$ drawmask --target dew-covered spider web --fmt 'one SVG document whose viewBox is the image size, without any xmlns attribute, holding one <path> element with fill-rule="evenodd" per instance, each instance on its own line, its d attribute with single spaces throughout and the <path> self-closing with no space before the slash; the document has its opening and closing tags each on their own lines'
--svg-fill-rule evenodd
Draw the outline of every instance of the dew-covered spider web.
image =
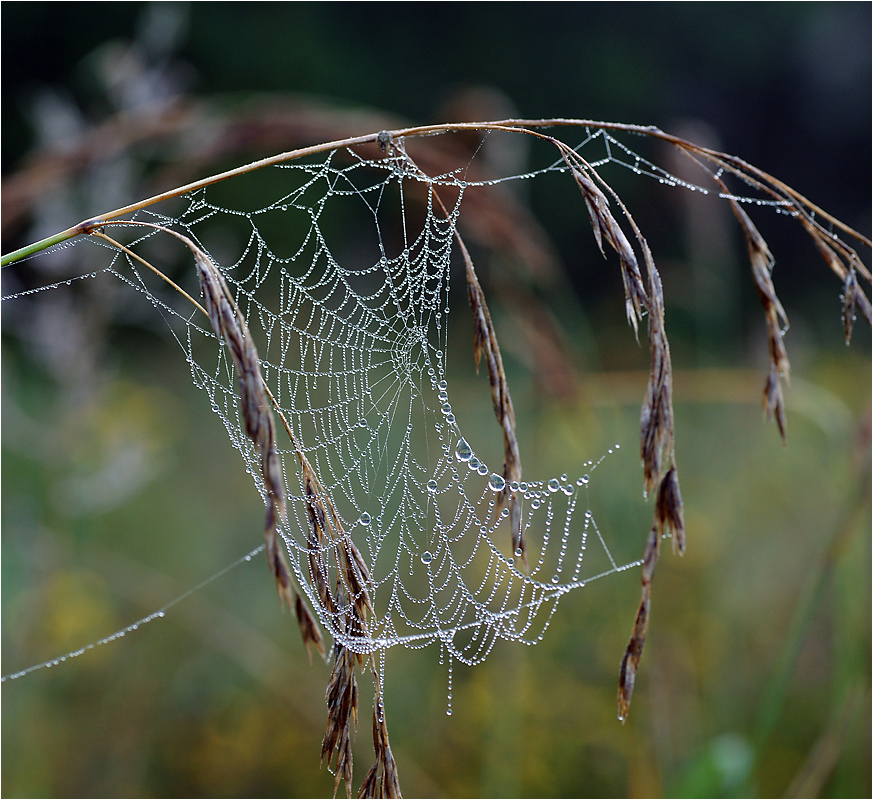
<svg viewBox="0 0 873 800">
<path fill-rule="evenodd" d="M 487 191 L 508 192 L 567 166 L 561 158 L 524 174 L 498 175 L 478 169 L 476 152 L 448 170 L 428 170 L 398 142 L 389 147 L 345 148 L 271 167 L 259 185 L 246 175 L 137 212 L 131 219 L 171 228 L 196 242 L 220 270 L 258 350 L 263 378 L 276 404 L 276 438 L 288 515 L 278 526 L 295 579 L 324 629 L 337 641 L 359 653 L 436 645 L 448 658 L 472 665 L 483 662 L 498 639 L 534 643 L 540 639 L 564 594 L 641 563 L 620 559 L 589 508 L 588 489 L 602 456 L 566 465 L 564 474 L 528 475 L 511 476 L 501 455 L 501 425 L 496 418 L 466 415 L 464 396 L 456 398 L 451 376 L 457 360 L 472 361 L 472 348 L 458 348 L 452 325 L 470 325 L 470 306 L 464 301 L 465 269 L 455 232 L 467 206 Z M 157 228 L 107 226 L 106 231 L 126 243 L 125 253 L 100 240 L 90 263 L 101 264 L 78 278 L 116 279 L 142 294 L 164 318 L 189 365 L 194 384 L 202 390 L 261 493 L 266 494 L 259 451 L 247 434 L 233 359 L 202 313 L 145 267 L 135 253 L 159 268 L 179 244 Z M 312 562 L 312 499 L 301 478 L 304 459 L 318 477 L 320 499 L 335 513 L 336 529 L 353 540 L 366 566 L 364 587 L 373 606 L 366 630 L 349 631 L 347 611 L 356 601 L 326 603 L 318 581 L 343 595 L 339 553 L 322 552 L 318 576 Z M 618 164 L 666 183 L 697 189 L 637 155 L 604 131 L 591 131 L 576 149 L 593 165 Z M 197 300 L 199 290 L 190 261 L 172 275 Z M 520 525 L 525 549 L 514 545 L 513 524 Z M 488 373 L 478 378 L 484 398 L 489 398 Z M 342 547 L 337 537 L 318 546 L 327 551 Z M 54 284 L 5 296 L 11 301 Z"/>
</svg>

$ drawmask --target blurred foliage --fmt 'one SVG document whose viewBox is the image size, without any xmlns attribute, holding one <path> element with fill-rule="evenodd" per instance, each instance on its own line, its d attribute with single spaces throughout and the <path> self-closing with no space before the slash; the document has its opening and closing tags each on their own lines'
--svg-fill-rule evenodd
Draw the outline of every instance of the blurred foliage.
<svg viewBox="0 0 873 800">
<path fill-rule="evenodd" d="M 652 626 L 630 719 L 623 727 L 614 719 L 617 672 L 639 595 L 636 571 L 612 577 L 565 597 L 543 641 L 531 649 L 499 643 L 485 665 L 454 669 L 453 716 L 445 716 L 447 675 L 434 650 L 388 652 L 386 707 L 403 789 L 410 796 L 870 796 L 870 331 L 860 323 L 851 349 L 842 345 L 837 285 L 800 231 L 783 219 L 755 215 L 777 258 L 776 283 L 793 325 L 786 340 L 793 367 L 787 448 L 761 419 L 763 325 L 738 239 L 700 205 L 670 205 L 639 181 L 627 184 L 628 200 L 663 270 L 675 364 L 678 455 L 690 538 L 686 558 L 662 557 L 655 582 Z M 463 86 L 489 87 L 481 117 L 563 115 L 682 126 L 721 138 L 720 146 L 770 171 L 869 236 L 870 174 L 870 7 L 865 4 L 175 4 L 3 3 L 3 176 L 28 175 L 30 193 L 4 182 L 3 251 L 169 185 L 293 145 L 328 128 L 321 113 L 366 133 L 383 119 L 444 120 Z M 4 303 L 2 367 L 2 674 L 94 642 L 157 610 L 260 543 L 261 502 L 157 314 L 124 290 L 73 286 L 22 306 Z M 203 588 L 143 629 L 63 664 L 3 685 L 2 792 L 3 796 L 327 796 L 333 777 L 318 766 L 328 668 L 307 662 L 292 618 L 281 612 L 260 557 Z M 641 496 L 636 440 L 647 358 L 624 323 L 619 287 L 594 251 L 578 198 L 545 197 L 533 186 L 530 199 L 568 269 L 543 297 L 570 355 L 564 365 L 526 348 L 525 323 L 499 260 L 481 256 L 483 283 L 502 340 L 527 475 L 559 473 L 622 443 L 595 473 L 589 501 L 598 521 L 627 559 L 641 553 L 652 512 Z M 493 428 L 485 379 L 475 376 L 464 331 L 455 342 L 454 396 L 473 427 Z M 165 138 L 145 127 L 191 108 L 188 127 Z M 357 780 L 372 759 L 367 723 L 358 733 Z M 311 128 L 271 127 L 270 108 L 286 110 Z M 701 242 L 717 242 L 712 265 L 694 259 Z"/>
</svg>

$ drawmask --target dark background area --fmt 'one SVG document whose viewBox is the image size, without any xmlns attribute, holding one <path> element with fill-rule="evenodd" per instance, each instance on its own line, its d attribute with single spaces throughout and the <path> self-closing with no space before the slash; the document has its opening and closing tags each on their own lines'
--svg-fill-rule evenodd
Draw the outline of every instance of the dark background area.
<svg viewBox="0 0 873 800">
<path fill-rule="evenodd" d="M 638 574 L 617 576 L 569 596 L 537 648 L 498 647 L 484 666 L 455 672 L 455 714 L 445 717 L 445 673 L 432 653 L 389 652 L 387 697 L 392 743 L 408 796 L 870 796 L 869 328 L 861 320 L 851 349 L 843 345 L 839 285 L 800 228 L 762 208 L 754 216 L 777 258 L 774 279 L 792 324 L 786 343 L 795 370 L 788 390 L 789 436 L 785 449 L 759 412 L 767 343 L 739 232 L 719 248 L 717 298 L 702 300 L 686 228 L 691 211 L 657 193 L 654 182 L 618 179 L 663 271 L 675 365 L 689 377 L 677 390 L 677 432 L 690 550 L 682 561 L 665 553 L 658 570 L 653 625 L 629 722 L 615 721 L 616 672 L 638 600 Z M 102 211 L 228 166 L 314 142 L 324 130 L 369 133 L 386 121 L 447 122 L 472 95 L 482 117 L 578 117 L 649 125 L 710 143 L 771 173 L 868 237 L 871 210 L 871 9 L 869 3 L 2 3 L 3 253 Z M 3 675 L 98 639 L 153 611 L 257 544 L 260 500 L 157 320 L 127 300 L 108 318 L 90 358 L 73 359 L 57 344 L 74 314 L 48 292 L 38 331 L 9 302 L 3 308 Z M 177 607 L 168 619 L 64 665 L 3 685 L 3 796 L 318 796 L 330 794 L 334 778 L 318 766 L 328 670 L 307 664 L 291 621 L 279 613 L 261 562 L 238 569 Z M 531 206 L 548 227 L 576 297 L 547 297 L 583 377 L 582 392 L 551 396 L 522 352 L 503 344 L 531 474 L 566 470 L 567 452 L 593 458 L 621 440 L 623 456 L 605 471 L 598 521 L 643 543 L 652 508 L 642 503 L 635 441 L 643 383 L 627 378 L 646 369 L 646 348 L 637 349 L 623 319 L 614 265 L 602 270 L 577 196 L 545 197 L 531 189 Z M 134 450 L 145 460 L 137 481 L 107 507 L 75 511 L 75 477 Z M 501 303 L 501 277 L 483 272 L 498 330 L 513 331 L 512 308 Z M 191 123 L 137 138 L 136 126 L 175 112 Z M 357 741 L 356 784 L 370 765 L 369 724 L 362 719 Z M 458 394 L 483 389 L 471 375 Z"/>
</svg>

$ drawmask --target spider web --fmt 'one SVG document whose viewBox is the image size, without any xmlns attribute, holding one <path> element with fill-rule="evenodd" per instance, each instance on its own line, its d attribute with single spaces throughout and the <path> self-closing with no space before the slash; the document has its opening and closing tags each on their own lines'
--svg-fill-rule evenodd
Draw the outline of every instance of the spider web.
<svg viewBox="0 0 873 800">
<path fill-rule="evenodd" d="M 289 506 L 289 523 L 281 529 L 296 577 L 325 627 L 335 639 L 359 652 L 393 646 L 424 647 L 437 641 L 452 658 L 471 665 L 483 661 L 498 638 L 531 642 L 539 640 L 563 594 L 633 564 L 617 564 L 584 500 L 589 474 L 505 483 L 502 463 L 488 463 L 477 455 L 477 436 L 460 428 L 448 380 L 450 293 L 456 227 L 467 184 L 456 172 L 430 178 L 411 168 L 402 154 L 372 162 L 351 153 L 333 153 L 317 164 L 282 166 L 294 188 L 268 206 L 236 212 L 212 203 L 208 189 L 195 194 L 175 223 L 205 245 L 199 229 L 229 213 L 242 216 L 252 227 L 245 249 L 224 273 L 261 351 L 263 375 L 307 460 L 314 468 L 346 531 L 358 545 L 371 575 L 367 589 L 375 609 L 367 637 L 347 635 L 342 613 L 326 608 L 315 589 L 308 557 L 309 504 L 301 482 L 296 448 L 280 449 Z M 263 494 L 257 450 L 243 432 L 232 360 L 193 319 L 184 344 L 195 383 L 205 391 Z M 373 222 L 372 252 L 342 258 L 340 237 L 331 237 L 326 220 L 348 203 Z M 498 495 L 508 490 L 522 501 L 522 523 L 529 550 L 529 569 L 512 549 L 508 508 L 498 509 Z M 263 219 L 288 217 L 283 253 L 273 249 L 262 233 Z M 448 188 L 456 199 L 445 216 L 434 193 Z M 212 353 L 194 356 L 205 343 Z M 400 214 L 399 238 L 391 238 Z M 325 582 L 335 585 L 339 576 L 331 573 Z"/>
<path fill-rule="evenodd" d="M 249 203 L 245 177 L 185 195 L 181 210 L 146 209 L 133 218 L 169 226 L 195 240 L 220 268 L 257 345 L 264 377 L 295 443 L 278 428 L 278 446 L 289 516 L 279 527 L 294 575 L 325 629 L 337 642 L 362 654 L 401 644 L 412 649 L 438 644 L 441 654 L 472 666 L 484 660 L 498 639 L 534 643 L 541 639 L 562 596 L 590 582 L 640 564 L 616 560 L 588 505 L 589 481 L 600 460 L 577 465 L 578 473 L 506 481 L 503 464 L 489 462 L 482 442 L 500 431 L 463 428 L 464 409 L 456 406 L 449 375 L 452 358 L 470 359 L 470 352 L 450 353 L 449 320 L 465 312 L 452 307 L 452 281 L 461 277 L 455 230 L 469 190 L 565 171 L 563 160 L 512 177 L 469 180 L 470 161 L 448 172 L 428 176 L 407 157 L 402 146 L 372 159 L 353 149 L 336 150 L 307 163 L 293 162 L 270 168 L 279 188 L 270 204 Z M 246 434 L 233 360 L 204 317 L 147 272 L 130 254 L 111 249 L 108 272 L 145 296 L 164 317 L 185 355 L 195 385 L 203 390 L 262 495 L 266 495 L 257 448 Z M 366 587 L 374 609 L 366 635 L 348 633 L 345 608 L 328 608 L 315 587 L 309 555 L 310 504 L 301 478 L 300 454 L 312 465 L 343 529 L 357 545 L 369 571 Z M 668 183 L 702 191 L 643 159 L 604 131 L 595 131 L 578 146 L 600 145 L 600 157 L 588 157 L 594 167 L 612 162 Z M 513 551 L 508 508 L 500 495 L 518 498 L 526 551 Z M 128 246 L 136 253 L 155 252 L 161 233 L 149 229 Z M 327 560 L 327 585 L 337 585 L 336 559 Z M 11 299 L 58 284 L 7 296 Z"/>
</svg>

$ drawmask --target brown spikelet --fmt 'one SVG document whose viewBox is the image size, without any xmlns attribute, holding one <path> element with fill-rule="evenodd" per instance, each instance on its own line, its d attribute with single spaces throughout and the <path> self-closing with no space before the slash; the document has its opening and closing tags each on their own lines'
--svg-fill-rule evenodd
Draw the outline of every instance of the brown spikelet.
<svg viewBox="0 0 873 800">
<path fill-rule="evenodd" d="M 374 698 L 373 721 L 373 737 L 376 760 L 363 781 L 358 794 L 358 798 L 402 798 L 396 764 L 390 746 L 383 702 L 377 672 L 373 666 L 373 678 L 376 689 Z M 373 662 L 371 658 L 371 667 Z"/>
<path fill-rule="evenodd" d="M 329 559 L 332 553 L 336 553 L 336 567 L 344 592 L 350 597 L 355 613 L 357 635 L 363 635 L 366 628 L 367 615 L 374 612 L 368 588 L 372 581 L 369 571 L 357 547 L 342 525 L 331 500 L 302 451 L 298 448 L 298 457 L 301 464 L 303 485 L 310 525 L 307 534 L 308 554 L 310 566 L 310 578 L 325 609 L 334 614 L 340 610 L 330 590 L 330 566 Z"/>
<path fill-rule="evenodd" d="M 843 301 L 842 318 L 844 329 L 846 344 L 850 345 L 855 315 L 855 309 L 857 289 L 857 281 L 854 270 L 850 268 L 847 272 L 844 284 L 843 293 Z"/>
<path fill-rule="evenodd" d="M 849 266 L 846 266 L 831 246 L 824 239 L 821 230 L 805 216 L 801 216 L 804 226 L 812 236 L 822 256 L 833 271 L 843 279 L 843 330 L 846 335 L 846 345 L 851 341 L 856 311 L 860 311 L 868 325 L 873 323 L 870 307 L 870 302 L 859 284 L 855 268 L 856 263 L 863 269 L 855 251 L 843 245 L 839 249 Z"/>
<path fill-rule="evenodd" d="M 859 311 L 869 324 L 873 325 L 873 309 L 871 309 L 871 303 L 860 286 L 856 283 L 854 292 L 856 309 Z"/>
<path fill-rule="evenodd" d="M 676 468 L 672 466 L 663 477 L 660 484 L 656 500 L 656 526 L 659 536 L 666 532 L 671 534 L 674 552 L 684 555 L 685 547 L 685 534 L 684 513 Z"/>
<path fill-rule="evenodd" d="M 334 797 L 341 779 L 345 782 L 347 796 L 351 797 L 352 774 L 353 770 L 351 747 L 351 739 L 357 724 L 358 692 L 355 670 L 354 654 L 346 647 L 336 643 L 334 665 L 325 696 L 328 709 L 328 721 L 321 754 L 322 763 L 327 760 L 328 766 L 335 759 L 334 771 L 335 775 Z"/>
<path fill-rule="evenodd" d="M 768 418 L 776 420 L 783 442 L 786 438 L 786 424 L 781 380 L 788 382 L 790 367 L 783 340 L 784 331 L 788 328 L 787 315 L 776 295 L 771 276 L 774 260 L 765 241 L 737 201 L 729 197 L 732 208 L 744 234 L 756 288 L 765 311 L 769 348 L 769 367 L 763 395 L 763 406 Z"/>
<path fill-rule="evenodd" d="M 480 360 L 484 356 L 488 371 L 494 414 L 502 429 L 504 442 L 504 456 L 503 475 L 505 486 L 498 496 L 495 512 L 499 513 L 504 507 L 508 507 L 513 555 L 520 560 L 523 568 L 527 569 L 526 546 L 522 530 L 521 509 L 516 493 L 510 490 L 509 483 L 521 480 L 521 464 L 516 433 L 516 421 L 499 347 L 485 298 L 469 253 L 460 235 L 456 233 L 456 238 L 465 262 L 468 294 L 474 326 L 474 356 L 478 372 Z"/>
<path fill-rule="evenodd" d="M 326 516 L 317 496 L 313 481 L 313 476 L 309 474 L 308 463 L 304 461 L 303 479 L 305 496 L 307 504 L 307 511 L 310 524 L 307 530 L 307 549 L 310 568 L 309 578 L 317 593 L 323 607 L 332 614 L 336 613 L 336 606 L 329 587 L 329 570 L 327 560 Z"/>
<path fill-rule="evenodd" d="M 277 518 L 285 516 L 285 495 L 280 463 L 276 447 L 274 426 L 270 401 L 265 391 L 257 352 L 247 327 L 220 272 L 202 251 L 194 247 L 195 260 L 205 305 L 215 333 L 229 347 L 238 377 L 241 410 L 247 434 L 257 447 L 261 457 L 261 469 L 266 494 L 265 537 L 268 564 L 276 579 L 278 592 L 287 605 L 291 607 L 290 575 L 278 548 Z"/>
<path fill-rule="evenodd" d="M 649 623 L 651 596 L 651 585 L 659 553 L 660 537 L 657 527 L 653 527 L 647 540 L 641 572 L 641 599 L 628 645 L 620 667 L 618 698 L 618 717 L 623 723 L 627 717 L 633 693 L 638 666 L 647 634 Z"/>
<path fill-rule="evenodd" d="M 672 363 L 664 323 L 663 297 L 660 279 L 657 272 L 652 272 L 650 277 L 651 291 L 649 322 L 649 330 L 651 365 L 645 398 L 641 412 L 641 456 L 644 474 L 644 487 L 647 495 L 658 484 L 668 459 L 672 458 L 674 442 L 674 424 L 672 402 Z"/>
<path fill-rule="evenodd" d="M 324 641 L 319 628 L 311 612 L 308 607 L 304 602 L 299 593 L 295 591 L 295 612 L 301 634 L 310 662 L 312 661 L 312 646 L 314 645 L 323 658 L 326 658 L 326 653 Z"/>
<path fill-rule="evenodd" d="M 638 326 L 647 303 L 646 293 L 636 256 L 627 237 L 610 210 L 608 199 L 589 174 L 596 174 L 592 167 L 577 153 L 562 143 L 558 143 L 561 153 L 582 193 L 590 218 L 595 239 L 601 252 L 605 255 L 603 245 L 604 240 L 615 250 L 619 257 L 625 294 L 626 312 L 627 317 L 638 338 Z"/>
<path fill-rule="evenodd" d="M 334 646 L 334 664 L 325 695 L 328 712 L 328 720 L 321 755 L 322 764 L 326 760 L 329 766 L 333 759 L 335 776 L 334 797 L 341 779 L 345 782 L 347 796 L 351 797 L 353 765 L 351 747 L 351 741 L 357 726 L 358 712 L 358 689 L 355 671 L 356 657 L 354 652 L 335 637 Z M 337 620 L 345 635 L 355 635 L 356 631 L 351 613 L 353 607 L 341 579 L 338 575 L 333 599 L 337 614 Z"/>
</svg>

